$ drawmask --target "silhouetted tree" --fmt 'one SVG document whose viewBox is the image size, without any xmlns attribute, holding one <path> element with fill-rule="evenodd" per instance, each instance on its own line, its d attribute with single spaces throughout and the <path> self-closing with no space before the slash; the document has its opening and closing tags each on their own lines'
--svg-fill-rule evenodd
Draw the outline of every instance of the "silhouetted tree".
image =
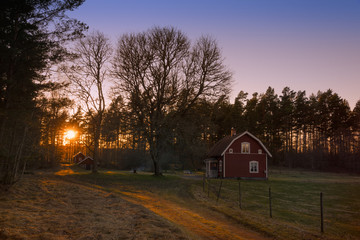
<svg viewBox="0 0 360 240">
<path fill-rule="evenodd" d="M 125 34 L 119 39 L 114 60 L 114 75 L 117 79 L 116 84 L 123 92 L 128 105 L 141 127 L 146 137 L 154 167 L 154 175 L 160 175 L 160 155 L 169 134 L 164 129 L 168 129 L 166 125 L 175 120 L 177 116 L 183 114 L 189 109 L 201 98 L 206 97 L 211 98 L 228 91 L 229 82 L 231 75 L 224 66 L 220 51 L 215 41 L 207 37 L 201 37 L 192 48 L 189 39 L 182 32 L 172 28 L 162 28 L 156 27 L 146 32 L 135 34 Z"/>
<path fill-rule="evenodd" d="M 21 171 L 25 169 L 26 163 L 32 148 L 27 147 L 37 142 L 39 145 L 39 136 L 36 140 L 31 137 L 36 135 L 35 131 L 39 131 L 38 119 L 36 105 L 36 98 L 38 94 L 44 87 L 45 71 L 54 63 L 60 61 L 66 52 L 62 44 L 79 37 L 86 28 L 84 24 L 74 19 L 68 18 L 65 13 L 76 8 L 82 4 L 84 0 L 35 0 L 31 1 L 23 0 L 14 1 L 10 0 L 2 0 L 0 4 L 0 106 L 1 110 L 0 119 L 0 156 L 1 160 L 0 169 L 0 183 L 10 184 L 17 180 Z"/>
<path fill-rule="evenodd" d="M 71 100 L 66 97 L 59 95 L 58 91 L 54 90 L 49 98 L 42 98 L 40 102 L 39 101 L 39 106 L 42 112 L 41 119 L 41 134 L 42 156 L 43 160 L 44 160 L 42 164 L 46 164 L 46 166 L 55 166 L 60 162 L 61 154 L 58 147 L 63 145 L 64 130 L 66 127 L 66 122 L 69 118 L 67 108 L 71 106 L 72 103 Z"/>
<path fill-rule="evenodd" d="M 75 59 L 73 59 L 73 64 L 69 68 L 63 67 L 63 71 L 71 82 L 72 84 L 74 93 L 85 107 L 88 116 L 90 117 L 92 129 L 91 133 L 92 135 L 92 148 L 94 163 L 93 172 L 97 172 L 97 164 L 99 160 L 99 144 L 104 111 L 105 111 L 104 83 L 108 75 L 107 63 L 111 56 L 111 47 L 108 38 L 103 34 L 99 32 L 94 32 L 78 42 L 75 48 Z"/>
<path fill-rule="evenodd" d="M 243 92 L 245 91 L 240 91 L 236 98 L 235 98 L 233 107 L 232 112 L 232 117 L 234 122 L 233 126 L 238 132 L 242 132 L 246 130 L 247 130 L 247 125 L 246 123 L 244 113 L 245 115 L 245 109 L 247 98 L 248 93 Z"/>
</svg>

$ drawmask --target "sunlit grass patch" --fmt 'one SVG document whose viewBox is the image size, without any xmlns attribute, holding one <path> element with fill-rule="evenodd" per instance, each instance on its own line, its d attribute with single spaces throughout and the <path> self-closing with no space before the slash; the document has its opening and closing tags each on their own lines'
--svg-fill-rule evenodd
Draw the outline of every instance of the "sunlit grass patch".
<svg viewBox="0 0 360 240">
<path fill-rule="evenodd" d="M 68 175 L 75 174 L 75 173 L 72 169 L 68 168 L 69 169 L 62 169 L 55 173 L 55 175 L 63 176 Z"/>
</svg>

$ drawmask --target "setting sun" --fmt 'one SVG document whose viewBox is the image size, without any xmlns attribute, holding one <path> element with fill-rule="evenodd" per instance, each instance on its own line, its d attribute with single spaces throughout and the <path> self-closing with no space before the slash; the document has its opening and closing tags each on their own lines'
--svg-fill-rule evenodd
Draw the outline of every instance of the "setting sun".
<svg viewBox="0 0 360 240">
<path fill-rule="evenodd" d="M 65 133 L 65 139 L 72 139 L 76 136 L 76 132 L 72 130 L 67 130 Z"/>
</svg>

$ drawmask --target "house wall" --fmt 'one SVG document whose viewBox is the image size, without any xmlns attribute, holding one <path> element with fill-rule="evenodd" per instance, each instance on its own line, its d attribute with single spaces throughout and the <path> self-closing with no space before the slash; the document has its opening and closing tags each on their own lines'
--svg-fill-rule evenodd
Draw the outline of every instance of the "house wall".
<svg viewBox="0 0 360 240">
<path fill-rule="evenodd" d="M 241 137 L 235 141 L 233 143 L 226 151 L 226 153 L 229 153 L 229 149 L 231 148 L 233 149 L 233 153 L 241 153 L 241 143 L 244 142 L 249 142 L 250 144 L 250 153 L 258 154 L 258 150 L 261 149 L 263 153 L 266 153 L 264 148 L 254 139 L 248 135 L 245 134 L 245 135 Z"/>
<path fill-rule="evenodd" d="M 225 152 L 225 177 L 235 177 L 258 178 L 266 178 L 267 165 L 266 162 L 266 153 L 262 146 L 254 139 L 248 135 L 245 135 L 240 138 L 234 141 Z M 241 142 L 250 142 L 250 154 L 241 154 Z M 250 161 L 258 161 L 258 173 L 250 173 L 250 169 L 249 165 Z M 233 153 L 229 153 L 229 148 L 233 148 Z M 261 148 L 262 152 L 260 155 L 258 152 Z"/>
<path fill-rule="evenodd" d="M 225 177 L 229 178 L 234 177 L 257 178 L 266 178 L 266 154 L 225 154 Z M 250 161 L 258 161 L 258 165 L 259 169 L 258 173 L 250 173 L 250 169 L 249 165 Z"/>
<path fill-rule="evenodd" d="M 92 166 L 93 168 L 94 162 L 93 160 L 88 158 L 89 159 L 85 159 L 82 163 L 81 161 L 80 166 L 81 166 L 86 169 L 89 170 L 91 170 Z"/>
</svg>

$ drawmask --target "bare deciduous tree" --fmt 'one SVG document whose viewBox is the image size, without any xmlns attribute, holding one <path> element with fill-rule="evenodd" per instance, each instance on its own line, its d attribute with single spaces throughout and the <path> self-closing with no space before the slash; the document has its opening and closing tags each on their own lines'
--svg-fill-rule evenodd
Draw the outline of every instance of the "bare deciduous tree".
<svg viewBox="0 0 360 240">
<path fill-rule="evenodd" d="M 95 32 L 85 38 L 79 41 L 75 48 L 75 53 L 76 57 L 73 61 L 73 65 L 68 68 L 63 68 L 64 72 L 73 85 L 72 91 L 81 101 L 84 106 L 87 113 L 91 119 L 93 128 L 92 131 L 92 148 L 94 160 L 94 165 L 93 172 L 97 172 L 97 167 L 100 137 L 104 111 L 105 111 L 104 82 L 108 74 L 107 69 L 107 63 L 111 56 L 111 46 L 107 37 L 103 33 Z"/>
<path fill-rule="evenodd" d="M 125 95 L 130 109 L 136 119 L 141 125 L 146 137 L 151 157 L 153 161 L 155 175 L 161 175 L 160 166 L 160 155 L 168 134 L 169 125 L 196 103 L 199 98 L 205 97 L 209 98 L 228 92 L 231 74 L 224 65 L 220 50 L 214 40 L 208 37 L 201 37 L 192 47 L 189 40 L 182 32 L 172 28 L 162 28 L 156 27 L 146 32 L 135 34 L 125 34 L 119 39 L 113 63 L 113 75 L 118 80 L 114 83 Z"/>
</svg>

